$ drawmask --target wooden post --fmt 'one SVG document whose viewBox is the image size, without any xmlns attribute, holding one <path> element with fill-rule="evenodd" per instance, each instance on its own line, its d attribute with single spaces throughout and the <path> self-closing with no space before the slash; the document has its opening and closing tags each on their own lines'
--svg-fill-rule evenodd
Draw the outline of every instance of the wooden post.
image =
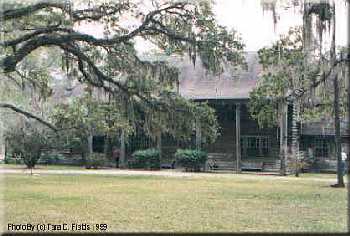
<svg viewBox="0 0 350 236">
<path fill-rule="evenodd" d="M 263 143 L 263 139 L 262 138 L 258 138 L 257 143 L 258 141 L 259 152 L 259 156 L 263 156 L 263 146 L 262 148 Z"/>
<path fill-rule="evenodd" d="M 281 163 L 280 168 L 280 174 L 282 175 L 286 175 L 286 166 L 287 148 L 288 128 L 288 104 L 285 102 L 284 102 L 280 104 L 281 117 L 280 122 L 280 159 Z"/>
<path fill-rule="evenodd" d="M 157 136 L 157 148 L 159 151 L 160 158 L 160 162 L 161 164 L 162 156 L 162 139 L 161 135 L 162 137 L 161 133 L 162 135 L 161 131 L 158 131 Z"/>
<path fill-rule="evenodd" d="M 201 138 L 202 134 L 201 133 L 201 123 L 199 119 L 197 117 L 196 119 L 196 148 L 197 150 L 201 150 L 201 140 L 202 142 Z"/>
<path fill-rule="evenodd" d="M 288 121 L 289 111 L 289 107 L 288 103 L 286 103 L 284 109 L 285 109 L 285 113 L 284 120 L 285 118 L 284 127 L 285 132 L 284 135 L 284 142 L 283 146 L 284 156 L 284 168 L 287 174 L 288 153 Z"/>
<path fill-rule="evenodd" d="M 196 148 L 197 150 L 201 150 L 202 135 L 201 130 L 201 123 L 198 117 L 197 116 L 195 121 L 196 131 Z M 207 161 L 204 165 L 204 171 L 207 171 Z"/>
<path fill-rule="evenodd" d="M 125 152 L 125 134 L 124 130 L 121 131 L 120 142 L 120 147 L 119 164 L 119 168 L 124 168 L 126 167 Z"/>
<path fill-rule="evenodd" d="M 240 128 L 240 104 L 236 104 L 236 139 L 236 172 L 239 173 L 241 172 L 241 148 L 240 135 L 241 137 Z"/>
</svg>

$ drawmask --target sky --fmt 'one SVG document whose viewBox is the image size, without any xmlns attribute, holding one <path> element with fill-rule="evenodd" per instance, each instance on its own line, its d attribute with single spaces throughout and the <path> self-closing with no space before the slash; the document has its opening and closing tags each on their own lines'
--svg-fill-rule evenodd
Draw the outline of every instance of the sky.
<svg viewBox="0 0 350 236">
<path fill-rule="evenodd" d="M 214 9 L 219 23 L 229 28 L 233 28 L 240 33 L 246 45 L 246 51 L 256 51 L 264 46 L 267 46 L 278 39 L 280 34 L 285 34 L 291 26 L 302 25 L 302 16 L 296 8 L 290 8 L 286 10 L 279 11 L 279 20 L 275 29 L 273 22 L 272 12 L 268 11 L 264 12 L 260 4 L 260 0 L 215 0 L 216 3 Z M 335 0 L 336 6 L 336 28 L 337 32 L 336 39 L 338 45 L 346 45 L 347 41 L 347 30 L 349 27 L 348 23 L 347 10 L 343 1 L 344 0 Z"/>
<path fill-rule="evenodd" d="M 271 11 L 264 11 L 259 0 L 215 0 L 214 10 L 218 23 L 225 26 L 229 29 L 234 29 L 240 33 L 243 40 L 246 45 L 245 51 L 256 51 L 265 46 L 269 46 L 270 45 L 279 38 L 280 34 L 285 34 L 290 27 L 302 25 L 302 16 L 296 8 L 283 9 L 278 11 L 278 22 L 276 26 L 274 26 L 273 19 Z M 336 37 L 337 45 L 346 45 L 349 25 L 347 11 L 347 7 L 344 3 L 344 0 L 335 0 L 336 6 Z M 103 28 L 96 25 L 90 25 L 86 27 L 84 26 L 79 27 L 79 31 L 93 35 L 101 38 L 103 34 Z M 145 42 L 142 40 L 137 40 L 136 49 L 140 52 L 146 52 L 150 49 L 155 48 L 149 43 Z"/>
</svg>

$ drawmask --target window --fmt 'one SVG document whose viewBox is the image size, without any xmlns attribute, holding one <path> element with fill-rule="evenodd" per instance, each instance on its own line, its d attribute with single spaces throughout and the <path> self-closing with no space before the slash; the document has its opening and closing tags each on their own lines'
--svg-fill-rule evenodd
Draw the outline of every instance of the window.
<svg viewBox="0 0 350 236">
<path fill-rule="evenodd" d="M 328 157 L 329 153 L 329 141 L 327 139 L 321 138 L 316 138 L 314 144 L 315 142 L 315 156 L 320 157 Z"/>
<path fill-rule="evenodd" d="M 268 137 L 262 136 L 244 136 L 241 138 L 241 142 L 245 148 L 257 149 L 262 148 L 268 148 Z"/>
<path fill-rule="evenodd" d="M 247 148 L 253 149 L 257 148 L 258 142 L 257 143 L 258 139 L 254 137 L 248 137 L 247 140 L 248 146 Z"/>
<path fill-rule="evenodd" d="M 268 138 L 267 137 L 265 138 L 260 139 L 260 144 L 262 148 L 268 148 Z"/>
<path fill-rule="evenodd" d="M 254 157 L 258 156 L 267 155 L 269 151 L 269 140 L 267 136 L 242 136 L 241 139 L 242 154 L 246 156 L 250 156 Z"/>
<path fill-rule="evenodd" d="M 105 136 L 93 136 L 93 152 L 102 153 L 104 152 L 105 138 Z"/>
</svg>

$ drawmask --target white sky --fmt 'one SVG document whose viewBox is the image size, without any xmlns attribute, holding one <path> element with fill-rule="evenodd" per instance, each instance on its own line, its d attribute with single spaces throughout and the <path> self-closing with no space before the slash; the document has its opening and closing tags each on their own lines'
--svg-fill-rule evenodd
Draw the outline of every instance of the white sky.
<svg viewBox="0 0 350 236">
<path fill-rule="evenodd" d="M 269 45 L 278 39 L 280 34 L 286 33 L 290 27 L 300 25 L 302 25 L 302 16 L 297 9 L 290 8 L 290 9 L 280 12 L 278 24 L 276 26 L 276 32 L 274 28 L 272 12 L 268 11 L 264 12 L 260 4 L 260 0 L 215 0 L 216 4 L 214 8 L 219 23 L 228 27 L 237 30 L 241 35 L 246 45 L 246 51 L 256 51 L 262 47 Z M 336 28 L 337 32 L 336 39 L 338 45 L 346 45 L 347 39 L 347 30 L 349 26 L 347 15 L 347 7 L 342 0 L 335 0 L 336 6 Z"/>
<path fill-rule="evenodd" d="M 216 13 L 219 24 L 226 26 L 230 29 L 234 29 L 240 33 L 243 40 L 246 45 L 246 51 L 256 51 L 263 47 L 269 45 L 278 39 L 280 34 L 286 33 L 290 27 L 300 25 L 302 25 L 302 16 L 297 9 L 292 8 L 277 12 L 279 16 L 279 19 L 275 29 L 273 22 L 272 12 L 268 11 L 264 12 L 260 4 L 260 0 L 215 0 L 214 12 Z M 336 33 L 337 31 L 336 37 L 337 45 L 346 45 L 349 25 L 347 11 L 347 7 L 344 2 L 344 0 L 335 0 L 336 4 Z M 103 37 L 103 27 L 96 25 L 92 26 L 90 25 L 87 27 L 79 27 L 79 31 L 93 35 L 97 37 Z M 138 40 L 136 47 L 139 52 L 145 52 L 152 48 L 152 44 Z"/>
</svg>

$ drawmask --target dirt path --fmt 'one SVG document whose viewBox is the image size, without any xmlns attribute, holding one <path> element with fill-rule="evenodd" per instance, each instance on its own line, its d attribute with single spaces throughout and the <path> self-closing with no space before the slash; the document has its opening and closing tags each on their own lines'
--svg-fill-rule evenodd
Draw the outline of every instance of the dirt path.
<svg viewBox="0 0 350 236">
<path fill-rule="evenodd" d="M 61 175 L 102 175 L 125 176 L 154 176 L 173 177 L 208 178 L 230 178 L 235 179 L 258 180 L 269 180 L 292 181 L 314 181 L 329 182 L 331 183 L 336 181 L 336 177 L 334 174 L 334 178 L 316 177 L 302 177 L 297 178 L 293 176 L 279 176 L 274 173 L 244 173 L 238 175 L 234 173 L 200 173 L 182 172 L 178 170 L 146 171 L 148 170 L 127 170 L 111 169 L 89 170 L 85 169 L 79 170 L 58 170 L 38 169 L 34 169 L 32 172 L 35 175 L 50 174 Z M 0 174 L 30 174 L 31 171 L 27 169 L 11 169 L 0 167 Z"/>
</svg>

